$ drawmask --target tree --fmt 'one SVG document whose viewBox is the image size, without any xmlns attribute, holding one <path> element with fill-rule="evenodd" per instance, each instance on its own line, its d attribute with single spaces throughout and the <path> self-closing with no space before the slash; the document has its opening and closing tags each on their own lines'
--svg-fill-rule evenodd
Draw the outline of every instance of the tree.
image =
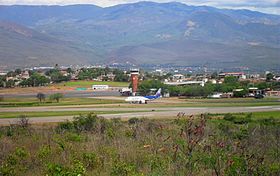
<svg viewBox="0 0 280 176">
<path fill-rule="evenodd" d="M 8 80 L 6 83 L 6 87 L 9 88 L 11 88 L 15 86 L 15 81 L 13 80 Z"/>
<path fill-rule="evenodd" d="M 37 100 L 38 98 L 41 104 L 42 100 L 45 100 L 45 94 L 41 93 L 38 93 L 36 97 L 37 97 Z"/>
<path fill-rule="evenodd" d="M 128 82 L 129 78 L 129 76 L 122 71 L 117 69 L 116 68 L 113 72 L 113 74 L 115 74 L 114 82 L 115 81 L 122 82 Z"/>
<path fill-rule="evenodd" d="M 15 72 L 17 75 L 21 74 L 22 70 L 18 68 L 18 69 L 15 70 Z"/>
<path fill-rule="evenodd" d="M 7 77 L 15 77 L 17 74 L 15 72 L 11 71 L 10 70 L 7 74 Z"/>
<path fill-rule="evenodd" d="M 56 100 L 58 104 L 61 98 L 63 98 L 63 94 L 59 93 L 55 93 L 55 94 L 50 95 L 50 97 L 49 97 L 51 101 Z"/>
<path fill-rule="evenodd" d="M 238 78 L 233 76 L 227 76 L 226 78 L 225 76 L 224 82 L 225 84 L 229 84 L 233 85 L 237 83 L 238 83 Z"/>
<path fill-rule="evenodd" d="M 0 76 L 0 87 L 5 87 L 5 85 L 6 77 L 4 76 Z"/>
<path fill-rule="evenodd" d="M 160 88 L 165 89 L 166 87 L 161 81 L 157 80 L 146 80 L 144 81 L 139 84 L 139 88 L 138 89 L 141 95 L 146 95 L 151 92 L 149 91 L 152 89 L 158 89 Z"/>
<path fill-rule="evenodd" d="M 26 79 L 27 80 L 22 80 L 19 85 L 24 87 L 27 86 L 33 86 L 33 87 L 45 85 L 51 82 L 50 81 L 47 77 L 46 77 L 36 72 L 33 72 L 30 78 Z"/>
<path fill-rule="evenodd" d="M 67 73 L 73 73 L 73 71 L 70 67 L 68 68 L 67 69 Z"/>
<path fill-rule="evenodd" d="M 217 79 L 218 77 L 218 73 L 217 72 L 213 72 L 211 75 L 211 79 Z"/>
<path fill-rule="evenodd" d="M 246 89 L 244 89 L 240 91 L 234 91 L 234 92 L 233 96 L 236 97 L 245 97 L 246 95 L 247 93 L 248 95 L 248 90 Z"/>
<path fill-rule="evenodd" d="M 273 79 L 274 75 L 272 73 L 268 73 L 266 76 L 266 79 L 267 81 L 271 81 Z"/>
</svg>

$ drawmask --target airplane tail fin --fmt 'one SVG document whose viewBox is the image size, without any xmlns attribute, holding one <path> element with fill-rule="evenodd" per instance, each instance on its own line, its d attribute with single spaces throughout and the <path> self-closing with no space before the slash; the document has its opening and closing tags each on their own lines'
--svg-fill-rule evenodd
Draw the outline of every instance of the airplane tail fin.
<svg viewBox="0 0 280 176">
<path fill-rule="evenodd" d="M 161 95 L 161 88 L 159 88 L 155 95 L 156 97 L 160 97 Z"/>
</svg>

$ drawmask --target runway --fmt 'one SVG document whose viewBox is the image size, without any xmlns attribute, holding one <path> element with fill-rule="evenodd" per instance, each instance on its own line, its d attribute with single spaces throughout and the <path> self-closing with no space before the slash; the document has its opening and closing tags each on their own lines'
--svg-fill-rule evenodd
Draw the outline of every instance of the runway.
<svg viewBox="0 0 280 176">
<path fill-rule="evenodd" d="M 99 115 L 105 118 L 121 118 L 125 119 L 134 117 L 143 118 L 141 117 L 154 118 L 161 118 L 174 117 L 180 112 L 184 113 L 187 115 L 194 115 L 206 113 L 230 113 L 253 112 L 276 111 L 280 112 L 280 106 L 270 106 L 248 107 L 198 107 L 194 108 L 190 107 L 168 107 L 160 108 L 162 107 L 154 108 L 141 107 L 131 108 L 109 108 L 87 107 L 80 108 L 78 107 L 62 107 L 56 106 L 58 107 L 38 107 L 4 108 L 0 108 L 0 112 L 35 112 L 58 111 L 86 111 L 90 112 L 99 111 L 108 112 L 112 112 L 112 110 L 117 111 L 126 111 L 126 113 L 109 114 Z M 54 117 L 46 117 L 30 118 L 30 123 L 40 124 L 41 123 L 48 123 L 61 122 L 67 120 L 72 120 L 74 116 L 56 116 Z M 7 119 L 0 119 L 0 125 L 6 125 L 13 124 L 17 123 L 18 119 L 14 118 Z M 144 112 L 138 112 L 140 111 L 146 111 Z"/>
</svg>

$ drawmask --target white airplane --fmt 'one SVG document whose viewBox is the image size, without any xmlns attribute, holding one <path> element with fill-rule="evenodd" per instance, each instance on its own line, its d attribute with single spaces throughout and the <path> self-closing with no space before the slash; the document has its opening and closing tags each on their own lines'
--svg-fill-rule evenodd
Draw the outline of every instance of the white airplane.
<svg viewBox="0 0 280 176">
<path fill-rule="evenodd" d="M 147 96 L 130 96 L 125 99 L 126 102 L 138 104 L 138 103 L 141 104 L 147 104 L 148 101 L 150 101 L 161 98 L 162 97 L 161 94 L 161 87 L 156 93 L 155 95 Z"/>
</svg>

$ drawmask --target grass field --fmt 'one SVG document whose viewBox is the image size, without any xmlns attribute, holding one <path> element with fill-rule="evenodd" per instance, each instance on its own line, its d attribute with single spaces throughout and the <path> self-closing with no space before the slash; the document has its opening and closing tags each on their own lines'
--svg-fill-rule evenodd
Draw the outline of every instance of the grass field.
<svg viewBox="0 0 280 176">
<path fill-rule="evenodd" d="M 253 119 L 254 120 L 258 120 L 262 119 L 273 118 L 280 119 L 280 111 L 269 111 L 265 112 L 260 112 L 244 113 L 233 113 L 231 114 L 238 118 L 243 118 L 249 115 L 250 114 L 252 115 Z M 210 116 L 216 118 L 220 118 L 224 117 L 225 114 L 210 114 Z"/>
<path fill-rule="evenodd" d="M 110 104 L 121 103 L 124 101 L 116 100 L 107 100 L 103 99 L 85 98 L 64 98 L 58 103 L 54 101 L 54 102 L 47 100 L 45 102 L 41 103 L 35 98 L 6 98 L 1 101 L 0 102 L 0 107 L 23 107 L 42 106 L 58 106 L 77 105 L 87 105 L 106 104 Z"/>
<path fill-rule="evenodd" d="M 138 105 L 125 103 L 123 100 L 98 99 L 90 98 L 64 98 L 58 103 L 47 100 L 43 103 L 39 103 L 36 98 L 5 98 L 0 101 L 0 107 L 21 107 L 44 106 L 56 106 L 79 105 L 86 105 L 95 105 L 102 106 L 103 104 L 107 107 L 115 108 L 122 107 L 132 108 L 139 107 L 233 107 L 264 106 L 269 106 L 280 105 L 279 99 L 275 98 L 267 98 L 260 100 L 253 99 L 249 98 L 243 99 L 239 98 L 233 99 L 173 99 L 175 98 L 169 99 L 162 99 L 158 101 L 151 102 L 147 104 Z"/>
<path fill-rule="evenodd" d="M 64 116 L 72 116 L 83 115 L 87 114 L 92 113 L 100 115 L 105 114 L 118 114 L 122 113 L 139 112 L 149 112 L 147 111 L 117 111 L 111 110 L 113 111 L 67 111 L 45 112 L 0 112 L 0 118 L 17 118 L 23 115 L 27 117 L 27 118 L 40 117 L 47 117 Z"/>
<path fill-rule="evenodd" d="M 103 81 L 105 82 L 91 81 L 72 81 L 63 83 L 60 84 L 56 84 L 60 86 L 77 87 L 86 87 L 88 88 L 92 86 L 93 85 L 107 85 L 111 87 L 128 87 L 129 85 L 129 83 L 127 82 L 107 82 Z"/>
<path fill-rule="evenodd" d="M 280 100 L 276 98 L 255 99 L 253 99 L 255 98 L 233 98 L 229 99 L 187 99 L 184 104 L 184 105 L 191 106 L 204 107 L 202 106 L 215 107 L 221 107 L 242 106 L 263 106 L 280 105 Z"/>
</svg>

